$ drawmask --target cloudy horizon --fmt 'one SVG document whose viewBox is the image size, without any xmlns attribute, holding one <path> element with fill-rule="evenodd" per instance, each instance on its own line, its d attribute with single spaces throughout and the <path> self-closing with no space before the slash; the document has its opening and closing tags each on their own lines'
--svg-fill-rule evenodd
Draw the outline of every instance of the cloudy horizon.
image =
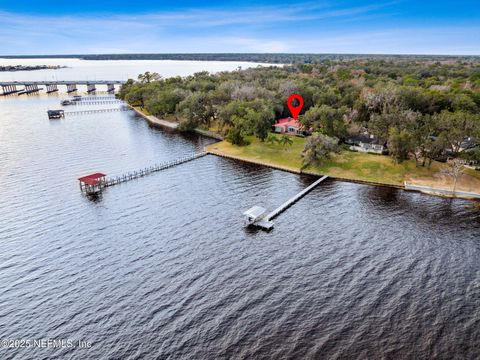
<svg viewBox="0 0 480 360">
<path fill-rule="evenodd" d="M 473 2 L 418 2 L 404 0 L 400 1 L 380 1 L 306 2 L 295 4 L 265 2 L 258 6 L 247 2 L 243 5 L 210 3 L 206 5 L 185 2 L 174 7 L 146 2 L 134 7 L 120 1 L 115 6 L 108 1 L 96 5 L 79 7 L 28 1 L 17 4 L 0 5 L 0 21 L 3 25 L 0 31 L 0 55 L 50 55 L 120 53 L 237 53 L 251 52 L 274 53 L 350 53 L 373 54 L 480 55 L 480 18 Z"/>
</svg>

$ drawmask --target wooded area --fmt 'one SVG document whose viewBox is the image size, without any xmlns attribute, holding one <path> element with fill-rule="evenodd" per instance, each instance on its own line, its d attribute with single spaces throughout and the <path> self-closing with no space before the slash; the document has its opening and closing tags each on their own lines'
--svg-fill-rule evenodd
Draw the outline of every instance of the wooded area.
<svg viewBox="0 0 480 360">
<path fill-rule="evenodd" d="M 299 120 L 310 133 L 320 133 L 343 142 L 349 138 L 366 134 L 387 146 L 390 154 L 397 163 L 413 157 L 419 166 L 429 166 L 433 160 L 443 160 L 449 157 L 459 157 L 472 161 L 480 161 L 480 152 L 477 141 L 480 137 L 480 59 L 450 58 L 441 61 L 435 58 L 412 58 L 378 59 L 374 57 L 345 60 L 324 60 L 311 64 L 263 67 L 213 74 L 202 72 L 184 78 L 176 77 L 163 79 L 156 73 L 144 73 L 136 80 L 129 80 L 121 89 L 119 97 L 134 105 L 140 106 L 155 116 L 177 119 L 182 130 L 189 130 L 197 127 L 213 129 L 225 136 L 231 143 L 246 144 L 246 136 L 253 135 L 265 141 L 275 120 L 289 115 L 286 100 L 291 93 L 301 94 L 305 102 Z M 308 141 L 310 145 L 319 141 Z"/>
</svg>

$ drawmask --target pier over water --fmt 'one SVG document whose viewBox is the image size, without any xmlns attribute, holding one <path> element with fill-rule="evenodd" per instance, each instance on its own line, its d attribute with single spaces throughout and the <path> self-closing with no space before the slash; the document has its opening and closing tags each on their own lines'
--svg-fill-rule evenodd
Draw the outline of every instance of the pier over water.
<svg viewBox="0 0 480 360">
<path fill-rule="evenodd" d="M 263 214 L 267 211 L 263 208 L 258 206 L 255 206 L 245 212 L 244 214 L 247 218 L 247 224 L 250 225 L 256 226 L 264 230 L 271 230 L 274 226 L 272 219 L 279 215 L 303 197 L 309 192 L 322 182 L 328 178 L 328 176 L 323 176 L 317 180 L 309 186 L 300 192 L 266 215 Z"/>
<path fill-rule="evenodd" d="M 19 94 L 17 95 L 35 93 L 39 92 L 45 88 L 46 93 L 50 93 L 59 92 L 59 86 L 64 86 L 67 93 L 75 92 L 78 90 L 77 85 L 87 86 L 87 93 L 92 93 L 96 91 L 98 85 L 105 86 L 108 93 L 115 93 L 115 85 L 119 86 L 125 83 L 127 81 L 117 80 L 68 80 L 66 81 L 24 81 L 4 82 L 0 82 L 0 86 L 2 89 L 2 95 Z"/>
<path fill-rule="evenodd" d="M 156 172 L 170 168 L 196 159 L 207 155 L 206 151 L 189 155 L 173 160 L 158 164 L 138 170 L 129 172 L 119 176 L 108 178 L 102 173 L 97 173 L 85 176 L 78 179 L 80 183 L 80 190 L 90 195 L 101 193 L 105 187 L 109 187 L 140 178 Z"/>
</svg>

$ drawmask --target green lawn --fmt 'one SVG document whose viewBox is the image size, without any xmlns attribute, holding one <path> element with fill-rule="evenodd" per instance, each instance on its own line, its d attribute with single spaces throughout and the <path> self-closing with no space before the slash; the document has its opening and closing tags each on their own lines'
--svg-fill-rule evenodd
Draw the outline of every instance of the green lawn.
<svg viewBox="0 0 480 360">
<path fill-rule="evenodd" d="M 250 141 L 250 145 L 246 146 L 236 146 L 224 141 L 210 145 L 207 149 L 213 150 L 226 155 L 237 157 L 247 160 L 258 162 L 267 163 L 288 168 L 295 171 L 299 171 L 302 165 L 300 155 L 304 145 L 304 139 L 299 137 L 290 137 L 293 141 L 293 145 L 284 147 L 278 144 L 271 144 L 261 141 L 254 137 L 247 137 L 248 141 Z"/>
<path fill-rule="evenodd" d="M 413 178 L 433 178 L 433 174 L 439 171 L 443 165 L 435 162 L 430 169 L 415 166 L 415 162 L 411 160 L 396 165 L 390 157 L 386 156 L 353 152 L 344 150 L 340 154 L 334 154 L 330 160 L 324 160 L 321 164 L 307 167 L 303 170 L 313 173 L 348 179 L 375 182 L 394 185 L 403 185 L 405 180 L 409 181 Z M 271 144 L 265 143 L 253 137 L 247 137 L 251 144 L 247 146 L 236 146 L 225 141 L 211 145 L 207 148 L 219 153 L 236 157 L 249 161 L 266 163 L 283 167 L 296 171 L 302 170 L 302 162 L 301 153 L 303 149 L 305 139 L 300 137 L 291 137 L 293 145 L 285 147 L 279 144 Z"/>
<path fill-rule="evenodd" d="M 400 164 L 395 164 L 393 160 L 388 156 L 362 153 L 347 151 L 343 151 L 339 154 L 333 155 L 331 159 L 324 161 L 319 165 L 310 167 L 311 171 L 322 174 L 350 179 L 368 181 L 396 185 L 403 185 L 404 181 L 409 181 L 413 178 L 422 177 L 432 177 L 435 172 L 438 172 L 441 165 L 435 162 L 430 169 L 422 167 L 417 167 L 414 160 L 405 161 Z"/>
</svg>

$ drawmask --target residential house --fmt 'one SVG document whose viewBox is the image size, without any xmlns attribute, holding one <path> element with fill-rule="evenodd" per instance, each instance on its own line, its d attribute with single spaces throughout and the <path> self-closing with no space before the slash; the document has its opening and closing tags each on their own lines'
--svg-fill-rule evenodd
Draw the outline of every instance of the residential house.
<svg viewBox="0 0 480 360">
<path fill-rule="evenodd" d="M 380 141 L 373 136 L 366 132 L 362 134 L 348 138 L 347 138 L 345 142 L 350 145 L 350 150 L 355 151 L 367 153 L 382 154 L 386 151 L 386 146 L 385 142 Z"/>
<path fill-rule="evenodd" d="M 305 135 L 305 130 L 304 132 L 303 127 L 297 120 L 290 117 L 282 119 L 280 119 L 273 125 L 274 131 L 277 133 L 296 135 L 300 135 L 301 136 Z"/>
</svg>

